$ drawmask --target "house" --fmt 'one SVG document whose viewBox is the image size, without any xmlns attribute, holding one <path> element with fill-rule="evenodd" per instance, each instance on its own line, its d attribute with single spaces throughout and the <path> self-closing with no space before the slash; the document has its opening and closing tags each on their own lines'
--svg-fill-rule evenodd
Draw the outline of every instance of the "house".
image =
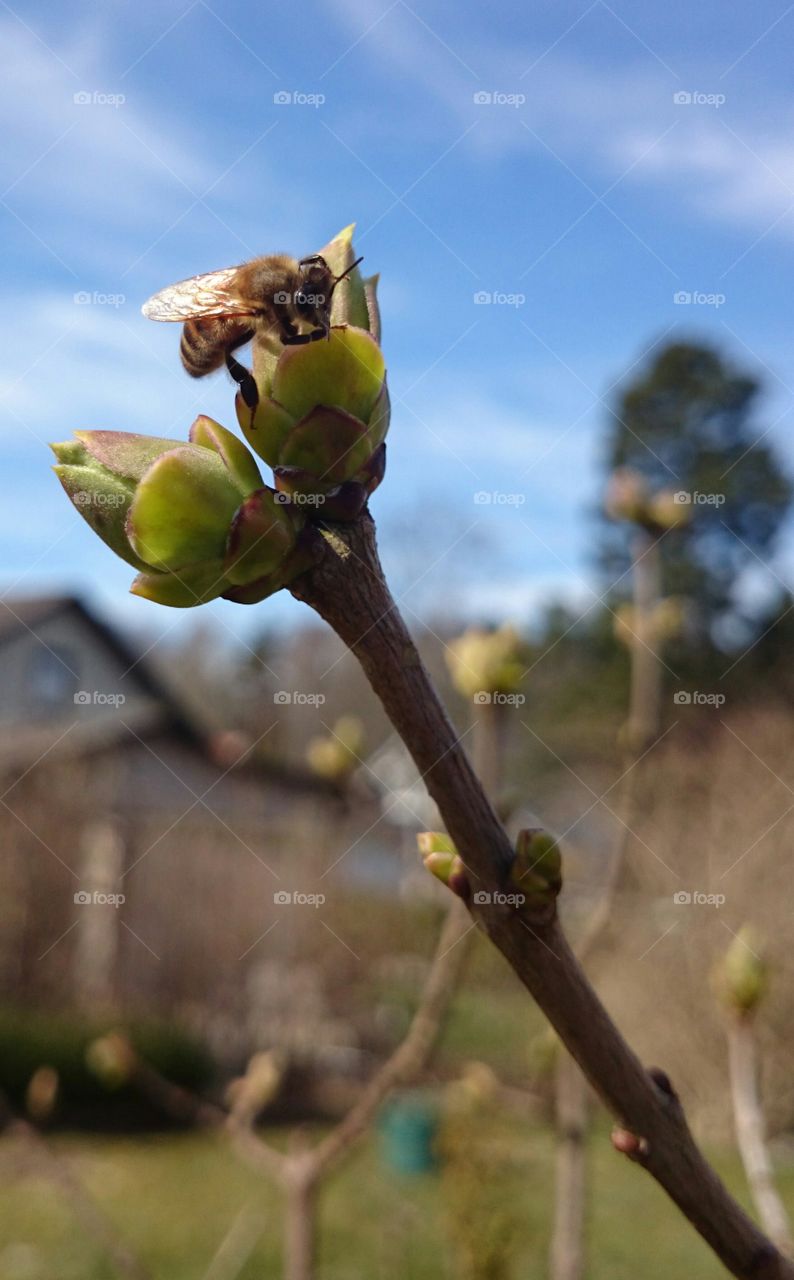
<svg viewBox="0 0 794 1280">
<path fill-rule="evenodd" d="M 381 820 L 376 800 L 362 791 L 352 803 L 306 770 L 250 751 L 232 731 L 220 733 L 164 683 L 150 659 L 78 598 L 0 600 L 0 999 L 165 1012 L 229 1007 L 230 998 L 251 982 L 251 967 L 266 959 L 283 968 L 300 949 L 301 930 L 310 927 L 305 913 L 279 914 L 285 895 L 308 891 L 349 846 L 360 850 L 377 839 L 380 856 L 394 834 Z"/>
</svg>

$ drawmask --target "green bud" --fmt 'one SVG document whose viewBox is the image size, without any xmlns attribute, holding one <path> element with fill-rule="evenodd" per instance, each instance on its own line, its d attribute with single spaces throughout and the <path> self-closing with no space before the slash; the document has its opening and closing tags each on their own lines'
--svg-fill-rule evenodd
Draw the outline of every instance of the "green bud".
<svg viewBox="0 0 794 1280">
<path fill-rule="evenodd" d="M 228 531 L 242 496 L 233 479 L 219 456 L 211 450 L 188 444 L 170 450 L 153 463 L 138 484 L 127 518 L 127 533 L 133 550 L 147 564 L 157 569 L 176 571 L 191 564 L 223 557 Z"/>
<path fill-rule="evenodd" d="M 88 1046 L 85 1053 L 86 1066 L 92 1074 L 96 1076 L 107 1089 L 112 1090 L 118 1089 L 127 1083 L 134 1073 L 137 1063 L 135 1051 L 123 1035 L 115 1032 L 111 1032 L 92 1041 Z"/>
<path fill-rule="evenodd" d="M 335 289 L 332 304 L 331 319 L 332 325 L 350 324 L 367 330 L 373 334 L 376 342 L 380 342 L 380 320 L 375 297 L 377 276 L 363 279 L 358 267 L 352 267 L 357 257 L 353 245 L 354 224 L 349 224 L 320 251 L 336 277 L 349 272 L 344 281 Z"/>
<path fill-rule="evenodd" d="M 628 648 L 638 643 L 652 649 L 659 648 L 680 636 L 686 621 L 685 603 L 678 597 L 667 597 L 656 602 L 651 609 L 641 612 L 628 602 L 618 605 L 614 612 L 613 630 L 616 638 Z"/>
<path fill-rule="evenodd" d="M 531 905 L 541 902 L 553 902 L 562 888 L 562 865 L 560 849 L 556 839 L 543 829 L 521 829 L 516 840 L 516 855 L 511 870 L 511 879 L 514 885 L 524 893 Z"/>
<path fill-rule="evenodd" d="M 355 516 L 382 479 L 385 455 L 383 447 L 389 424 L 390 412 L 383 357 L 378 343 L 380 326 L 376 297 L 377 276 L 364 281 L 356 267 L 335 287 L 332 305 L 332 328 L 328 339 L 284 346 L 276 342 L 257 343 L 254 353 L 254 373 L 259 399 L 253 411 L 238 393 L 236 405 L 239 424 L 249 444 L 276 472 L 278 489 L 289 494 L 313 495 L 333 503 L 328 509 L 318 501 L 318 514 L 333 520 Z M 321 251 L 336 277 L 342 275 L 355 261 L 350 226 Z M 349 491 L 344 502 L 339 503 L 339 487 L 351 482 L 358 484 L 355 503 Z"/>
<path fill-rule="evenodd" d="M 360 762 L 364 744 L 364 729 L 359 717 L 349 715 L 338 718 L 330 735 L 313 737 L 307 746 L 306 757 L 310 768 L 320 777 L 336 782 L 342 782 L 353 772 Z"/>
<path fill-rule="evenodd" d="M 303 474 L 299 491 L 324 495 L 346 481 L 356 480 L 370 493 L 379 481 L 372 459 L 384 443 L 389 423 L 389 403 L 385 380 L 385 366 L 379 346 L 365 330 L 350 327 L 331 330 L 328 340 L 284 347 L 265 386 L 258 382 L 260 399 L 253 413 L 238 394 L 236 401 L 238 420 L 249 445 L 272 467 L 279 470 L 289 492 L 290 468 Z"/>
<path fill-rule="evenodd" d="M 457 851 L 451 839 L 446 833 L 428 831 L 417 834 L 417 842 L 420 854 L 423 858 L 430 854 L 441 853 L 448 853 L 455 854 Z"/>
<path fill-rule="evenodd" d="M 684 527 L 691 522 L 691 506 L 676 500 L 676 496 L 671 490 L 663 490 L 654 495 L 649 504 L 649 514 L 654 525 L 659 531 Z"/>
<path fill-rule="evenodd" d="M 619 467 L 612 474 L 608 483 L 604 509 L 612 519 L 629 521 L 656 535 L 668 530 L 685 526 L 690 521 L 690 508 L 684 503 L 678 502 L 672 490 L 662 490 L 652 495 L 643 475 L 629 467 Z"/>
<path fill-rule="evenodd" d="M 459 897 L 467 899 L 471 893 L 465 866 L 449 836 L 441 832 L 424 832 L 417 835 L 417 844 L 426 869 Z"/>
<path fill-rule="evenodd" d="M 140 571 L 131 588 L 134 594 L 171 607 L 191 607 L 225 594 L 234 599 L 241 588 L 260 599 L 278 589 L 309 565 L 304 547 L 298 556 L 298 537 L 304 522 L 302 514 L 263 483 L 256 461 L 242 442 L 212 419 L 202 416 L 192 425 L 189 443 L 111 431 L 76 432 L 76 440 L 52 446 L 58 460 L 55 470 L 68 496 L 95 532 L 121 557 Z"/>
<path fill-rule="evenodd" d="M 756 933 L 748 926 L 743 926 L 732 941 L 715 975 L 717 990 L 723 1000 L 732 1011 L 740 1015 L 749 1015 L 755 1010 L 766 992 L 768 975 L 767 966 L 761 954 L 761 943 Z"/>
<path fill-rule="evenodd" d="M 505 625 L 497 629 L 489 631 L 479 628 L 470 628 L 447 646 L 445 656 L 452 680 L 459 693 L 468 698 L 472 698 L 479 693 L 515 693 L 519 687 L 526 667 L 524 647 L 516 629 L 509 625 Z"/>
</svg>

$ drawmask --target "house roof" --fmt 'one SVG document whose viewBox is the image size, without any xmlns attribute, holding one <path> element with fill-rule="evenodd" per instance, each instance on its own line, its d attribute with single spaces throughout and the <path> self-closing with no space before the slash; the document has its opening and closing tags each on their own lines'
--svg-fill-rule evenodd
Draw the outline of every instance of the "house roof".
<svg viewBox="0 0 794 1280">
<path fill-rule="evenodd" d="M 98 615 L 79 597 L 70 595 L 36 597 L 0 598 L 0 648 L 25 630 L 35 636 L 42 625 L 64 614 L 72 613 L 91 629 L 104 645 L 115 654 L 128 670 L 134 667 L 136 681 L 145 692 L 159 701 L 172 719 L 174 727 L 195 740 L 203 740 L 211 728 L 200 724 L 194 712 L 189 711 L 153 668 L 145 653 L 139 651 L 117 630 Z"/>
<path fill-rule="evenodd" d="M 26 633 L 36 636 L 42 626 L 64 615 L 72 614 L 91 630 L 100 642 L 116 656 L 127 671 L 133 670 L 137 685 L 155 704 L 138 726 L 142 734 L 167 731 L 178 736 L 218 767 L 252 777 L 264 774 L 288 789 L 332 794 L 336 789 L 306 769 L 293 766 L 281 761 L 253 760 L 243 748 L 238 764 L 218 760 L 218 728 L 193 707 L 188 707 L 180 696 L 159 674 L 147 653 L 99 615 L 81 598 L 71 595 L 0 598 L 0 662 L 4 646 Z M 87 722 L 65 736 L 59 754 L 88 753 L 106 748 L 119 732 L 115 717 L 100 723 Z M 23 763 L 29 755 L 32 760 L 41 753 L 43 735 L 52 737 L 52 729 L 16 727 L 10 740 L 0 745 L 0 767 Z"/>
</svg>

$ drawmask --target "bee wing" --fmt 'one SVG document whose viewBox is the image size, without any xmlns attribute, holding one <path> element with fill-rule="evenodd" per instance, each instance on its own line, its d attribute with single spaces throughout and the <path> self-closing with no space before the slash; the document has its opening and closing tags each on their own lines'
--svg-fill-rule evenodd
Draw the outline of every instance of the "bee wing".
<svg viewBox="0 0 794 1280">
<path fill-rule="evenodd" d="M 231 267 L 191 277 L 166 287 L 151 297 L 142 307 L 143 316 L 158 321 L 184 321 L 195 317 L 228 316 L 234 315 L 247 316 L 256 314 L 256 309 L 244 301 L 234 289 L 234 284 L 239 268 Z"/>
</svg>

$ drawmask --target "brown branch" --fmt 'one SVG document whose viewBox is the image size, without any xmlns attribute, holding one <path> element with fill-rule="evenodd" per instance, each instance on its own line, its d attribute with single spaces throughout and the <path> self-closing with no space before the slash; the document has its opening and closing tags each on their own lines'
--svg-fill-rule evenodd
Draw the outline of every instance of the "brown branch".
<svg viewBox="0 0 794 1280">
<path fill-rule="evenodd" d="M 242 1158 L 255 1170 L 283 1183 L 285 1167 L 289 1158 L 255 1133 L 247 1122 L 243 1123 L 233 1110 L 229 1111 L 170 1081 L 143 1059 L 128 1041 L 121 1034 L 117 1037 L 125 1055 L 130 1078 L 141 1093 L 168 1115 L 180 1122 L 223 1132 L 231 1141 Z"/>
<path fill-rule="evenodd" d="M 695 1145 L 677 1098 L 645 1070 L 611 1021 L 576 960 L 551 906 L 529 915 L 503 904 L 513 852 L 509 839 L 477 779 L 385 583 L 377 553 L 373 523 L 367 512 L 353 524 L 328 530 L 326 552 L 317 568 L 293 585 L 292 593 L 315 609 L 357 656 L 372 686 L 412 756 L 467 867 L 473 888 L 490 892 L 491 901 L 472 903 L 472 912 L 545 1013 L 599 1095 L 627 1131 L 640 1137 L 635 1157 L 653 1175 L 733 1274 L 746 1280 L 794 1280 L 794 1265 L 784 1258 L 734 1200 Z"/>
</svg>

